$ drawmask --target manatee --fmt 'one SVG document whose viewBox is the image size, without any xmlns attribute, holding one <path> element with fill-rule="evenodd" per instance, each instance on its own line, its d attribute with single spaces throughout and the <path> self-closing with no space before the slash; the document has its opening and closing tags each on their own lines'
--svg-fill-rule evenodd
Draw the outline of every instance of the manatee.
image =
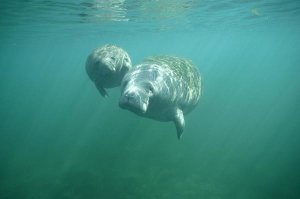
<svg viewBox="0 0 300 199">
<path fill-rule="evenodd" d="M 126 51 L 119 47 L 114 45 L 107 44 L 97 48 L 91 52 L 86 61 L 86 71 L 89 77 L 94 83 L 100 94 L 104 97 L 108 96 L 107 92 L 104 88 L 111 88 L 116 87 L 121 85 L 121 81 L 125 74 L 132 66 L 131 59 Z"/>
<path fill-rule="evenodd" d="M 200 73 L 195 65 L 190 61 L 186 59 L 173 56 L 160 55 L 146 58 L 142 63 L 134 67 L 125 74 L 121 84 L 121 95 L 119 101 L 119 106 L 124 109 L 126 109 L 140 116 L 160 121 L 173 121 L 176 127 L 178 140 L 181 138 L 185 124 L 184 116 L 195 108 L 201 95 L 202 86 Z"/>
</svg>

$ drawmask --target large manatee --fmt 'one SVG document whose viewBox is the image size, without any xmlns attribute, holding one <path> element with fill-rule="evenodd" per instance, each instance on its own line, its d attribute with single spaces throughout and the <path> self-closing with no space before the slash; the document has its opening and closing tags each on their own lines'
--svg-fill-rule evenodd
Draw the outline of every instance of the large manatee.
<svg viewBox="0 0 300 199">
<path fill-rule="evenodd" d="M 116 87 L 121 85 L 121 81 L 125 74 L 132 66 L 130 58 L 127 52 L 121 48 L 114 45 L 107 44 L 97 48 L 91 52 L 86 61 L 86 70 L 89 77 L 94 83 L 96 87 L 102 96 L 106 97 L 107 95 L 105 88 L 111 88 Z"/>
<path fill-rule="evenodd" d="M 119 100 L 119 106 L 122 108 L 127 109 L 141 116 L 154 119 L 160 121 L 174 121 L 177 131 L 177 136 L 179 140 L 182 135 L 185 124 L 184 115 L 190 112 L 197 104 L 201 95 L 201 77 L 197 68 L 189 61 L 185 59 L 172 56 L 155 56 L 147 58 L 140 64 L 128 71 L 124 77 L 121 84 L 121 96 Z"/>
</svg>

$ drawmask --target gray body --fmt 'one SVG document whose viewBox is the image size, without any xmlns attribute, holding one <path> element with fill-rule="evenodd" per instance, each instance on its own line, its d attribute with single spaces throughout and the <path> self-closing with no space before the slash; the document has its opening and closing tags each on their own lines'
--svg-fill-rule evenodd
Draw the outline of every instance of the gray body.
<svg viewBox="0 0 300 199">
<path fill-rule="evenodd" d="M 160 121 L 173 121 L 176 126 L 178 139 L 180 139 L 182 135 L 185 123 L 184 120 L 184 115 L 190 112 L 198 103 L 201 93 L 201 77 L 196 67 L 188 60 L 172 56 L 154 56 L 146 59 L 140 64 L 130 70 L 124 77 L 121 84 L 121 96 L 119 102 L 119 106 L 122 108 L 127 109 L 141 116 Z"/>
<path fill-rule="evenodd" d="M 107 44 L 101 47 L 97 48 L 91 52 L 86 61 L 86 71 L 89 77 L 94 83 L 98 90 L 102 96 L 106 97 L 107 95 L 105 88 L 111 88 L 115 87 L 120 86 L 122 79 L 128 70 L 131 69 L 132 65 L 130 58 L 127 52 L 121 48 L 114 45 Z"/>
</svg>

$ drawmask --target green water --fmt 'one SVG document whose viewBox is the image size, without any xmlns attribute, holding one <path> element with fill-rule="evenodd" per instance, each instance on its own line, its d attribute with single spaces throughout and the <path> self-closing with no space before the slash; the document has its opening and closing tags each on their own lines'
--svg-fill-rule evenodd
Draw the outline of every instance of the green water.
<svg viewBox="0 0 300 199">
<path fill-rule="evenodd" d="M 224 1 L 220 3 L 213 1 L 165 1 L 92 1 L 79 3 L 47 1 L 5 2 L 0 11 L 0 198 L 45 199 L 55 198 L 60 199 L 104 198 L 191 199 L 237 199 L 279 198 L 295 199 L 300 197 L 300 78 L 300 6 L 298 1 Z M 203 95 L 196 109 L 185 117 L 186 125 L 182 139 L 178 142 L 174 124 L 160 122 L 140 117 L 118 107 L 119 88 L 108 90 L 110 97 L 103 99 L 85 73 L 85 61 L 91 50 L 106 43 L 116 44 L 128 52 L 134 64 L 139 63 L 145 56 L 167 54 L 190 58 L 201 72 L 204 86 Z"/>
</svg>

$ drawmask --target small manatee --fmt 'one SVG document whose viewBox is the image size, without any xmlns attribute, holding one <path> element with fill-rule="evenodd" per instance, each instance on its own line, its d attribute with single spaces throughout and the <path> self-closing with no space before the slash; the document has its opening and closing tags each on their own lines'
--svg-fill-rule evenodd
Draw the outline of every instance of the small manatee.
<svg viewBox="0 0 300 199">
<path fill-rule="evenodd" d="M 107 44 L 97 48 L 91 52 L 86 61 L 86 71 L 89 77 L 94 83 L 96 87 L 100 93 L 104 98 L 108 96 L 107 92 L 104 88 L 112 88 L 120 86 L 122 79 L 129 69 L 133 68 L 132 67 L 131 59 L 126 51 L 119 47 L 114 45 Z"/>
</svg>

